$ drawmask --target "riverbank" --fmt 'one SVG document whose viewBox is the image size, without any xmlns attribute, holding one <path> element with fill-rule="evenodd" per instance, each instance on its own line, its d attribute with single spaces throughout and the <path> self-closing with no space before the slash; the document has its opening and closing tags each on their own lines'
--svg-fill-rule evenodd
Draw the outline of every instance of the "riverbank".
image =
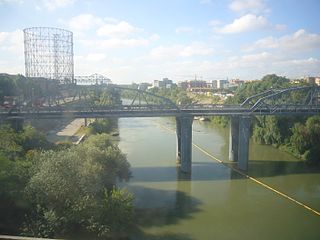
<svg viewBox="0 0 320 240">
<path fill-rule="evenodd" d="M 55 143 L 60 142 L 69 141 L 73 143 L 75 143 L 78 141 L 81 136 L 77 134 L 78 130 L 83 126 L 84 126 L 84 120 L 82 119 L 75 119 L 70 122 L 66 124 L 63 124 L 55 129 L 50 131 L 46 134 L 47 139 L 51 142 Z"/>
</svg>

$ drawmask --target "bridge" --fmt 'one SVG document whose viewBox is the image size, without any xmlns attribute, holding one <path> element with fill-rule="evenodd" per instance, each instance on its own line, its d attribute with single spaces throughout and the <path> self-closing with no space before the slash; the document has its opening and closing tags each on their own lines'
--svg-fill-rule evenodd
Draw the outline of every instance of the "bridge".
<svg viewBox="0 0 320 240">
<path fill-rule="evenodd" d="M 247 98 L 243 103 L 238 105 L 206 104 L 200 104 L 178 105 L 168 99 L 140 89 L 126 88 L 111 84 L 105 85 L 95 85 L 87 86 L 73 86 L 72 91 L 69 91 L 70 95 L 66 96 L 61 105 L 58 100 L 53 104 L 36 107 L 27 104 L 14 106 L 10 108 L 2 108 L 0 111 L 0 120 L 5 121 L 20 121 L 24 119 L 48 119 L 71 118 L 117 118 L 140 117 L 176 117 L 177 149 L 177 158 L 182 172 L 191 173 L 192 153 L 192 124 L 194 116 L 228 116 L 231 118 L 230 129 L 229 159 L 238 162 L 238 168 L 246 171 L 248 167 L 249 142 L 251 125 L 251 120 L 253 116 L 277 115 L 315 115 L 320 113 L 320 87 L 316 86 L 305 86 L 282 89 L 272 89 Z M 129 103 L 124 104 L 120 101 L 112 104 L 95 104 L 92 99 L 94 94 L 104 88 L 109 91 L 109 95 L 128 97 L 132 100 L 125 100 Z M 69 103 L 66 99 L 72 99 Z"/>
</svg>

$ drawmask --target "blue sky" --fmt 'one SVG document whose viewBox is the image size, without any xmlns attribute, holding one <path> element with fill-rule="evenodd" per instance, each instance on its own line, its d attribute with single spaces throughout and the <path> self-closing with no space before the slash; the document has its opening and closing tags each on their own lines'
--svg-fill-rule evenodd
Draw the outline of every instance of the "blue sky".
<svg viewBox="0 0 320 240">
<path fill-rule="evenodd" d="M 109 77 L 115 83 L 148 82 L 166 77 L 178 81 L 192 79 L 196 75 L 198 79 L 210 80 L 223 78 L 258 79 L 269 73 L 274 73 L 291 78 L 306 76 L 320 76 L 320 0 L 157 0 L 107 0 L 103 1 L 85 0 L 0 0 L 0 72 L 15 73 L 24 73 L 23 36 L 22 29 L 35 26 L 63 28 L 74 32 L 74 58 L 76 75 L 87 75 L 99 73 Z"/>
</svg>

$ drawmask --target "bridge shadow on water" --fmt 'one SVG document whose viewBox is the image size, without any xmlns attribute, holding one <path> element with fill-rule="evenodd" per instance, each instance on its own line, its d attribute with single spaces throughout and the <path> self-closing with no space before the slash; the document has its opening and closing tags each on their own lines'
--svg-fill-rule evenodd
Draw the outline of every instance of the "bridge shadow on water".
<svg viewBox="0 0 320 240">
<path fill-rule="evenodd" d="M 303 161 L 285 161 L 265 160 L 249 160 L 249 168 L 248 173 L 250 176 L 259 177 L 269 177 L 289 175 L 300 174 L 311 174 L 320 173 L 320 166 L 312 166 Z"/>
<path fill-rule="evenodd" d="M 200 211 L 199 206 L 202 204 L 200 200 L 191 196 L 191 174 L 182 174 L 177 172 L 173 183 L 169 183 L 169 189 L 160 189 L 142 186 L 140 185 L 127 185 L 128 190 L 134 194 L 135 198 L 135 214 L 136 226 L 130 239 L 141 239 L 160 240 L 165 239 L 180 240 L 184 239 L 188 240 L 192 240 L 191 236 L 183 233 L 169 232 L 155 234 L 151 234 L 144 231 L 140 228 L 147 229 L 151 227 L 158 227 L 177 224 L 181 220 L 194 218 L 192 215 Z"/>
<path fill-rule="evenodd" d="M 169 182 L 182 181 L 181 176 L 179 177 L 180 172 L 177 166 L 157 166 L 155 167 L 135 167 L 131 168 L 133 176 L 129 181 L 133 183 L 138 182 Z M 190 176 L 190 180 L 195 181 L 214 181 L 234 179 L 243 178 L 243 177 L 230 169 L 218 163 L 210 162 L 194 162 L 192 165 L 192 172 Z"/>
</svg>

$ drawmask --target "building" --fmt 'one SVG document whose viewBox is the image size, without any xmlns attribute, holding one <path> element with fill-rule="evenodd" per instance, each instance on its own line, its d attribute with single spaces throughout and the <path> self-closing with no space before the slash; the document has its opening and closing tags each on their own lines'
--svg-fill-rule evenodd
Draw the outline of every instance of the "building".
<svg viewBox="0 0 320 240">
<path fill-rule="evenodd" d="M 207 83 L 206 81 L 200 80 L 190 80 L 188 81 L 179 82 L 178 84 L 178 87 L 184 90 L 195 93 L 199 94 L 203 94 L 212 93 L 212 83 Z"/>
<path fill-rule="evenodd" d="M 163 88 L 163 82 L 160 80 L 154 80 L 153 86 L 159 88 Z"/>
<path fill-rule="evenodd" d="M 154 80 L 153 87 L 162 88 L 170 88 L 168 89 L 172 88 L 173 84 L 174 85 L 172 80 L 171 80 L 167 78 L 163 78 L 163 80 Z"/>
<path fill-rule="evenodd" d="M 140 83 L 138 87 L 139 90 L 145 91 L 151 86 L 153 86 L 149 83 Z"/>
<path fill-rule="evenodd" d="M 213 80 L 212 83 L 212 89 L 217 89 L 217 80 Z"/>
<path fill-rule="evenodd" d="M 217 89 L 222 89 L 226 88 L 227 83 L 228 85 L 228 80 L 217 80 Z"/>
<path fill-rule="evenodd" d="M 229 84 L 240 86 L 244 83 L 244 80 L 234 79 L 233 79 L 229 81 Z"/>
<path fill-rule="evenodd" d="M 179 82 L 178 85 L 178 87 L 184 90 L 187 90 L 188 86 L 188 82 L 186 81 L 182 81 L 184 82 Z"/>
<path fill-rule="evenodd" d="M 315 79 L 317 78 L 313 77 L 304 77 L 304 81 L 307 83 L 311 84 L 315 84 Z"/>
</svg>

